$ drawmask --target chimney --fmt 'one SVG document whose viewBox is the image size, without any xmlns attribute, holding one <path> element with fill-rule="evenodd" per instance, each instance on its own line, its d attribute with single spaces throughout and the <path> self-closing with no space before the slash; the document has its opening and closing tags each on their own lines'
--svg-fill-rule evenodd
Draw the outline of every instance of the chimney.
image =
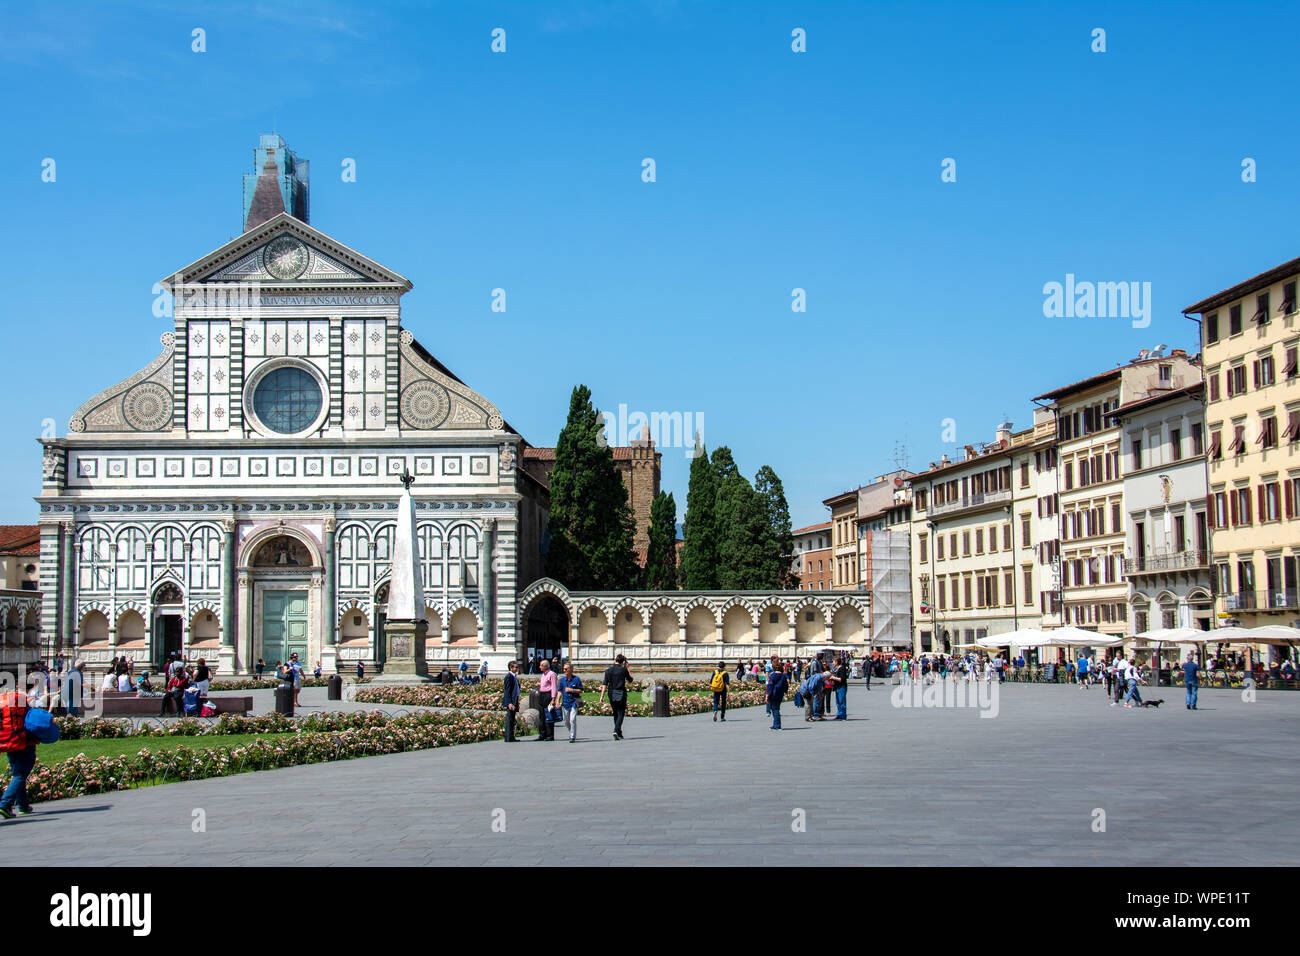
<svg viewBox="0 0 1300 956">
<path fill-rule="evenodd" d="M 996 440 L 1001 443 L 1004 447 L 1009 444 L 1011 436 L 1012 426 L 1012 422 L 1003 422 L 997 426 L 995 433 Z"/>
</svg>

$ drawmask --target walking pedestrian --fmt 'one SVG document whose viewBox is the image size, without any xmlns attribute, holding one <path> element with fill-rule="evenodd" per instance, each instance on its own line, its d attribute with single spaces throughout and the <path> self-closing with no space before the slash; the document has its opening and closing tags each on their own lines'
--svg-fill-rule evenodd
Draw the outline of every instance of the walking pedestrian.
<svg viewBox="0 0 1300 956">
<path fill-rule="evenodd" d="M 768 675 L 766 687 L 766 695 L 773 721 L 771 730 L 781 730 L 780 706 L 789 684 L 789 679 L 783 668 L 774 667 L 772 673 Z M 774 655 L 773 662 L 778 660 Z"/>
<path fill-rule="evenodd" d="M 25 730 L 26 716 L 33 703 L 25 692 L 11 691 L 0 695 L 0 751 L 6 754 L 11 775 L 11 779 L 0 797 L 0 818 L 7 820 L 15 815 L 12 808 L 16 805 L 18 814 L 26 815 L 33 812 L 26 788 L 27 780 L 35 764 L 37 739 Z"/>
<path fill-rule="evenodd" d="M 713 707 L 713 720 L 717 723 L 720 709 L 722 722 L 726 721 L 726 704 L 730 675 L 726 668 L 724 661 L 720 660 L 710 680 L 710 688 L 712 693 Z"/>
<path fill-rule="evenodd" d="M 1186 709 L 1193 710 L 1197 709 L 1197 702 L 1199 686 L 1199 667 L 1192 653 L 1189 653 L 1186 661 L 1183 665 L 1186 698 L 1185 703 Z"/>
<path fill-rule="evenodd" d="M 870 691 L 872 674 L 874 668 L 874 657 L 868 657 L 864 659 L 862 669 L 865 682 L 865 690 Z"/>
<path fill-rule="evenodd" d="M 626 665 L 626 657 L 620 653 L 615 657 L 615 663 L 606 669 L 601 689 L 601 704 L 608 692 L 614 720 L 614 739 L 623 740 L 622 727 L 626 712 L 628 685 L 633 679 Z"/>
<path fill-rule="evenodd" d="M 558 682 L 558 688 L 561 694 L 561 701 L 564 723 L 569 735 L 569 743 L 576 742 L 577 722 L 583 687 L 581 678 L 575 675 L 572 663 L 564 663 L 563 675 Z"/>
<path fill-rule="evenodd" d="M 541 678 L 539 685 L 539 741 L 554 741 L 554 723 L 548 712 L 552 707 L 558 682 L 558 678 L 554 671 L 550 671 L 549 659 L 542 659 L 539 663 Z"/>
<path fill-rule="evenodd" d="M 1077 662 L 1077 668 L 1078 682 L 1080 689 L 1087 689 L 1089 683 L 1090 671 L 1090 660 L 1081 652 Z"/>
<path fill-rule="evenodd" d="M 511 660 L 508 665 L 508 669 L 504 679 L 504 685 L 502 703 L 505 710 L 505 742 L 518 742 L 515 733 L 515 725 L 520 703 L 520 685 L 517 674 L 518 664 L 517 660 Z"/>
<path fill-rule="evenodd" d="M 1140 705 L 1142 701 L 1138 686 L 1140 679 L 1140 673 L 1134 661 L 1128 661 L 1124 675 L 1128 686 L 1124 706 L 1131 709 L 1135 702 Z"/>
</svg>

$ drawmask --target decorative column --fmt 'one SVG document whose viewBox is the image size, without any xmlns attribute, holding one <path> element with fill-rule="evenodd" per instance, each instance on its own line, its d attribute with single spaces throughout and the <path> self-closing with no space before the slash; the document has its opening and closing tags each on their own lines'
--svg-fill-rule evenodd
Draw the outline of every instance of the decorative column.
<svg viewBox="0 0 1300 956">
<path fill-rule="evenodd" d="M 242 673 L 251 672 L 257 660 L 253 622 L 253 590 L 250 572 L 242 569 L 237 572 L 237 596 L 238 608 L 236 626 L 238 631 L 237 644 L 239 651 L 237 656 L 242 663 Z"/>
<path fill-rule="evenodd" d="M 482 646 L 495 649 L 496 639 L 493 569 L 493 548 L 495 519 L 489 517 L 482 520 L 479 551 L 478 584 L 482 622 Z"/>
<path fill-rule="evenodd" d="M 333 514 L 326 516 L 324 523 L 324 574 L 322 592 L 322 644 L 320 658 L 323 673 L 337 673 L 337 647 L 336 632 L 337 626 L 336 573 L 336 540 L 337 520 Z"/>
<path fill-rule="evenodd" d="M 218 654 L 220 673 L 228 675 L 248 670 L 247 662 L 238 661 L 235 643 L 235 603 L 236 599 L 235 540 L 236 523 L 233 517 L 222 519 L 221 564 L 221 593 L 220 644 Z"/>
<path fill-rule="evenodd" d="M 75 522 L 70 520 L 62 523 L 64 554 L 60 587 L 61 592 L 59 600 L 61 613 L 60 646 L 67 649 L 70 656 L 75 657 L 75 629 L 76 625 L 75 606 L 75 588 L 78 557 L 75 533 Z"/>
</svg>

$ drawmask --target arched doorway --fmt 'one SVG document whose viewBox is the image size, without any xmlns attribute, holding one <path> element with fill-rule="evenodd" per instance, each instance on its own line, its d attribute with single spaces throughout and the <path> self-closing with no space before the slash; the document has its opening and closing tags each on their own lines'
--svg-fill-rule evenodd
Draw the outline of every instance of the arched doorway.
<svg viewBox="0 0 1300 956">
<path fill-rule="evenodd" d="M 163 666 L 173 654 L 180 655 L 183 651 L 183 634 L 184 630 L 183 611 L 184 596 L 178 584 L 173 581 L 166 581 L 155 588 L 152 598 L 153 613 L 152 618 L 152 655 L 159 672 L 163 671 Z"/>
<path fill-rule="evenodd" d="M 275 528 L 253 537 L 245 548 L 246 564 L 251 585 L 252 661 L 262 657 L 269 668 L 297 653 L 301 661 L 310 662 L 319 655 L 320 609 L 320 585 L 323 572 L 313 543 L 286 528 Z"/>
<path fill-rule="evenodd" d="M 529 608 L 524 625 L 526 639 L 522 651 L 525 661 L 536 655 L 552 659 L 558 656 L 569 656 L 570 619 L 567 609 L 561 601 L 551 594 L 542 594 Z"/>
</svg>

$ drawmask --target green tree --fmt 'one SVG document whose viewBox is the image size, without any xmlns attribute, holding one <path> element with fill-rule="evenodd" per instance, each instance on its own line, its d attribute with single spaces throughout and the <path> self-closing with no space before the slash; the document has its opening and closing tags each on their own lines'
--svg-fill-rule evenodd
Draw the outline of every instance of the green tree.
<svg viewBox="0 0 1300 956">
<path fill-rule="evenodd" d="M 573 590 L 619 590 L 633 588 L 638 573 L 633 549 L 634 519 L 628 504 L 626 488 L 615 465 L 611 449 L 601 440 L 601 425 L 588 388 L 579 384 L 572 392 L 568 418 L 556 444 L 555 463 L 550 480 L 549 546 L 546 558 L 547 574 Z"/>
<path fill-rule="evenodd" d="M 719 446 L 712 454 L 711 459 L 716 481 L 719 487 L 731 477 L 739 473 L 731 449 L 726 446 Z"/>
<path fill-rule="evenodd" d="M 645 575 L 645 587 L 649 590 L 673 590 L 677 588 L 676 531 L 676 506 L 672 494 L 661 491 L 652 502 Z"/>
<path fill-rule="evenodd" d="M 717 481 L 713 465 L 697 434 L 690 470 L 687 498 L 687 507 L 683 528 L 684 543 L 681 559 L 681 585 L 688 590 L 710 590 L 718 588 L 717 575 L 717 526 L 715 512 L 717 504 Z"/>
<path fill-rule="evenodd" d="M 765 499 L 757 493 L 747 479 L 737 472 L 720 483 L 717 508 L 718 545 L 717 586 L 722 589 L 761 590 L 770 588 L 771 558 L 775 545 Z"/>
<path fill-rule="evenodd" d="M 754 489 L 764 500 L 773 537 L 772 551 L 769 557 L 768 587 L 791 590 L 799 589 L 799 576 L 793 571 L 794 547 L 791 521 L 788 504 L 780 478 L 770 466 L 764 464 L 755 476 Z"/>
</svg>

